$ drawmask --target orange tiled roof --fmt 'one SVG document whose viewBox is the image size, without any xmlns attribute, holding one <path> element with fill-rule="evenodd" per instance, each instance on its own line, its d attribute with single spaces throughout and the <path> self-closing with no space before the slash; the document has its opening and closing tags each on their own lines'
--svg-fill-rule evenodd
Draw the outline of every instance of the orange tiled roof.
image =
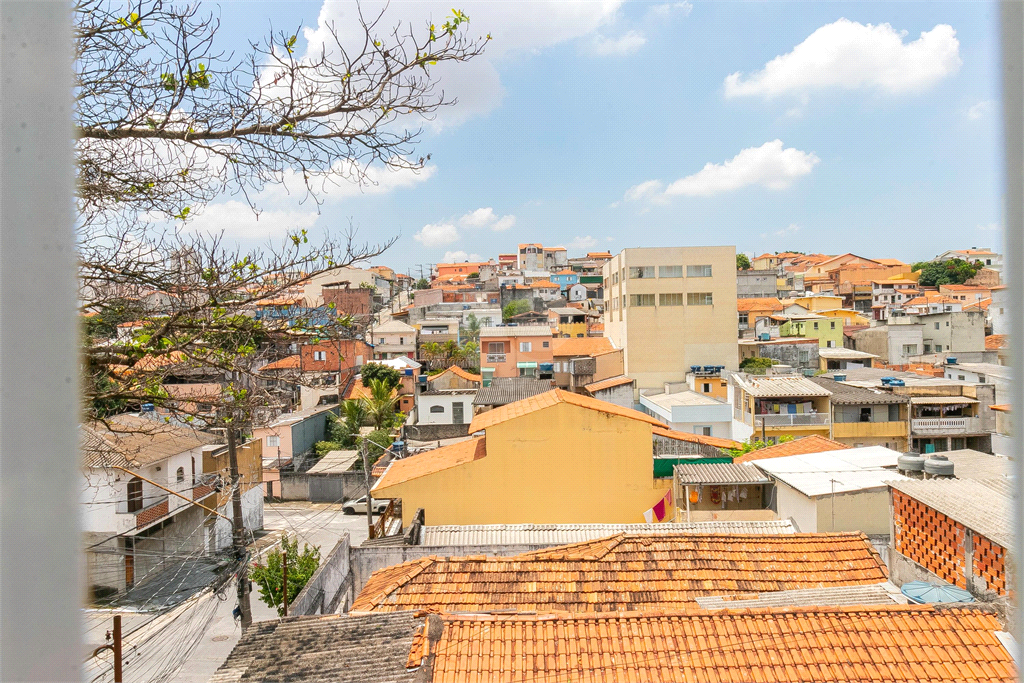
<svg viewBox="0 0 1024 683">
<path fill-rule="evenodd" d="M 992 406 L 991 404 L 990 409 L 998 412 L 1002 412 L 1007 413 L 1011 412 L 1011 408 L 1010 404 L 997 404 Z"/>
<path fill-rule="evenodd" d="M 374 492 L 388 487 L 486 457 L 485 437 L 478 437 L 393 461 L 387 471 L 377 482 L 373 488 Z"/>
<path fill-rule="evenodd" d="M 600 332 L 604 332 L 604 323 L 594 323 L 588 326 L 588 331 Z"/>
<path fill-rule="evenodd" d="M 1002 334 L 993 334 L 985 337 L 985 346 L 986 350 L 999 350 L 1008 346 L 1008 335 Z"/>
<path fill-rule="evenodd" d="M 562 403 L 566 403 L 612 415 L 643 421 L 658 427 L 664 427 L 663 423 L 639 411 L 619 406 L 608 402 L 559 389 L 553 390 L 502 406 L 475 416 L 470 426 L 469 433 L 474 433 L 518 417 Z"/>
<path fill-rule="evenodd" d="M 946 284 L 939 286 L 940 288 L 959 292 L 967 292 L 990 291 L 990 287 L 959 284 Z"/>
<path fill-rule="evenodd" d="M 965 304 L 963 307 L 964 310 L 971 310 L 975 309 L 983 311 L 987 311 L 991 304 L 991 298 L 985 299 L 971 303 Z"/>
<path fill-rule="evenodd" d="M 961 302 L 941 294 L 932 293 L 928 293 L 905 302 L 904 306 L 915 306 L 935 303 L 940 304 L 944 304 L 948 303 L 953 304 Z"/>
<path fill-rule="evenodd" d="M 263 367 L 262 370 L 267 371 L 277 370 L 296 369 L 300 368 L 300 355 L 296 354 L 278 360 Z"/>
<path fill-rule="evenodd" d="M 1014 660 L 995 633 L 1004 629 L 992 611 L 974 608 L 938 609 L 929 605 L 810 607 L 735 609 L 710 612 L 603 615 L 549 614 L 444 615 L 439 640 L 428 647 L 426 637 L 415 641 L 407 663 L 419 665 L 427 654 L 433 654 L 432 680 L 454 683 L 477 681 L 527 681 L 534 683 L 573 681 L 758 681 L 763 683 L 908 681 L 938 683 L 1009 683 L 1017 678 Z"/>
<path fill-rule="evenodd" d="M 536 281 L 530 284 L 530 288 L 537 289 L 552 289 L 550 288 L 560 289 L 560 285 L 554 283 L 549 280 L 543 280 L 541 281 Z"/>
<path fill-rule="evenodd" d="M 634 380 L 625 376 L 618 376 L 585 385 L 585 389 L 591 393 L 627 384 L 632 384 Z"/>
<path fill-rule="evenodd" d="M 449 372 L 465 380 L 475 382 L 482 382 L 482 377 L 483 376 L 471 373 L 454 364 L 440 373 L 429 378 L 431 382 L 439 378 Z"/>
<path fill-rule="evenodd" d="M 387 612 L 420 609 L 436 612 L 493 611 L 497 610 L 599 612 L 682 609 L 695 607 L 694 597 L 710 595 L 752 595 L 758 592 L 884 583 L 887 579 L 887 569 L 865 535 L 858 532 L 818 534 L 619 534 L 602 539 L 540 550 L 511 557 L 427 557 L 374 572 L 352 605 L 351 612 Z"/>
<path fill-rule="evenodd" d="M 778 312 L 783 310 L 783 304 L 776 298 L 767 297 L 765 298 L 737 298 L 737 308 L 738 312 L 748 312 L 753 310 L 762 311 Z"/>
<path fill-rule="evenodd" d="M 850 446 L 840 443 L 819 435 L 812 435 L 803 438 L 750 452 L 735 459 L 734 462 L 741 463 L 756 460 L 830 451 L 850 448 Z"/>
<path fill-rule="evenodd" d="M 720 448 L 727 448 L 732 449 L 742 447 L 741 443 L 734 440 L 717 437 L 701 435 L 673 430 L 666 428 L 653 427 L 652 432 L 654 435 L 661 436 L 675 440 L 708 445 Z"/>
<path fill-rule="evenodd" d="M 558 271 L 557 274 L 560 275 L 570 275 L 574 274 L 574 271 L 570 269 L 563 269 L 565 270 Z"/>
<path fill-rule="evenodd" d="M 363 386 L 361 381 L 358 380 L 353 382 L 344 398 L 347 400 L 352 399 L 371 398 L 372 394 L 370 388 Z M 391 395 L 393 397 L 397 395 L 397 389 L 393 389 Z"/>
<path fill-rule="evenodd" d="M 580 337 L 578 338 L 557 338 L 552 340 L 552 353 L 553 357 L 576 356 L 592 356 L 614 350 L 614 347 L 610 339 L 602 337 Z"/>
</svg>

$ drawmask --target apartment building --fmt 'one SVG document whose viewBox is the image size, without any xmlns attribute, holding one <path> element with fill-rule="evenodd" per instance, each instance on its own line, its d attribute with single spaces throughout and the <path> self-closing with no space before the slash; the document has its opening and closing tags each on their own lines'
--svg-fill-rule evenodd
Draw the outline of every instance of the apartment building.
<svg viewBox="0 0 1024 683">
<path fill-rule="evenodd" d="M 485 385 L 489 384 L 491 379 L 497 377 L 528 377 L 542 379 L 553 379 L 554 371 L 551 328 L 546 325 L 528 325 L 526 326 L 511 326 L 485 327 L 480 330 L 480 368 Z"/>
<path fill-rule="evenodd" d="M 682 381 L 691 366 L 720 365 L 731 370 L 737 369 L 736 290 L 735 246 L 709 247 L 632 248 L 623 250 L 603 265 L 605 334 L 617 347 L 625 349 L 625 373 L 636 381 L 640 389 L 662 389 L 665 383 Z"/>
</svg>

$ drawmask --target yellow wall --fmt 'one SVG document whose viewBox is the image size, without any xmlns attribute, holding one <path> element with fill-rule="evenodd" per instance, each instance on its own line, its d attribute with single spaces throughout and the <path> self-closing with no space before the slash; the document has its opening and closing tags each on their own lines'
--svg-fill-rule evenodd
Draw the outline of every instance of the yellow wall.
<svg viewBox="0 0 1024 683">
<path fill-rule="evenodd" d="M 585 337 L 587 336 L 587 323 L 585 322 L 571 323 L 558 323 L 559 334 L 570 338 Z"/>
<path fill-rule="evenodd" d="M 818 313 L 842 308 L 842 297 L 819 296 L 813 297 L 799 297 L 793 300 L 795 303 L 813 312 Z"/>
<path fill-rule="evenodd" d="M 648 423 L 561 403 L 486 429 L 487 457 L 389 487 L 373 490 L 376 498 L 403 498 L 403 521 L 408 524 L 419 507 L 424 508 L 426 525 L 532 523 L 643 523 L 643 513 L 659 501 L 671 487 L 671 479 L 654 480 L 651 427 Z"/>
<path fill-rule="evenodd" d="M 870 324 L 869 319 L 854 311 L 842 309 L 834 309 L 836 310 L 821 311 L 817 312 L 821 315 L 832 318 L 842 318 L 844 321 L 844 325 L 855 325 Z"/>
</svg>

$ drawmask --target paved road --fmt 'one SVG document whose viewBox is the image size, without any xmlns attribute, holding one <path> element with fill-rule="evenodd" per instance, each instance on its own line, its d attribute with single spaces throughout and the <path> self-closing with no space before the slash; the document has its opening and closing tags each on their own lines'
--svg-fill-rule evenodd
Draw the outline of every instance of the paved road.
<svg viewBox="0 0 1024 683">
<path fill-rule="evenodd" d="M 340 505 L 293 501 L 265 505 L 264 526 L 270 534 L 267 538 L 278 540 L 281 533 L 299 536 L 301 549 L 303 543 L 320 546 L 322 555 L 327 555 L 345 532 L 349 532 L 353 546 L 362 543 L 368 535 L 365 515 L 348 516 L 343 514 Z M 219 605 L 201 643 L 185 665 L 171 681 L 179 683 L 205 683 L 225 660 L 240 637 L 240 630 L 231 613 L 235 603 L 230 599 Z M 277 619 L 276 610 L 263 604 L 255 590 L 251 601 L 254 621 Z M 276 545 L 261 539 L 260 548 Z M 227 591 L 234 596 L 233 584 Z"/>
</svg>

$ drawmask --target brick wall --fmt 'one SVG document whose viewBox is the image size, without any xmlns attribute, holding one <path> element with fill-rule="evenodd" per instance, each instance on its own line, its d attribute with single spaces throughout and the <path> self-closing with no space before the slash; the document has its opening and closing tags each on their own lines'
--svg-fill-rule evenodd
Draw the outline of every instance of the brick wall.
<svg viewBox="0 0 1024 683">
<path fill-rule="evenodd" d="M 965 589 L 972 588 L 967 584 L 969 576 L 983 579 L 988 589 L 1002 596 L 1008 595 L 1004 561 L 1006 549 L 978 534 L 974 533 L 956 521 L 900 491 L 892 490 L 893 520 L 893 549 L 949 583 Z"/>
<path fill-rule="evenodd" d="M 169 502 L 165 500 L 159 503 L 139 512 L 136 517 L 137 528 L 142 528 L 151 523 L 167 515 L 169 510 Z"/>
</svg>

